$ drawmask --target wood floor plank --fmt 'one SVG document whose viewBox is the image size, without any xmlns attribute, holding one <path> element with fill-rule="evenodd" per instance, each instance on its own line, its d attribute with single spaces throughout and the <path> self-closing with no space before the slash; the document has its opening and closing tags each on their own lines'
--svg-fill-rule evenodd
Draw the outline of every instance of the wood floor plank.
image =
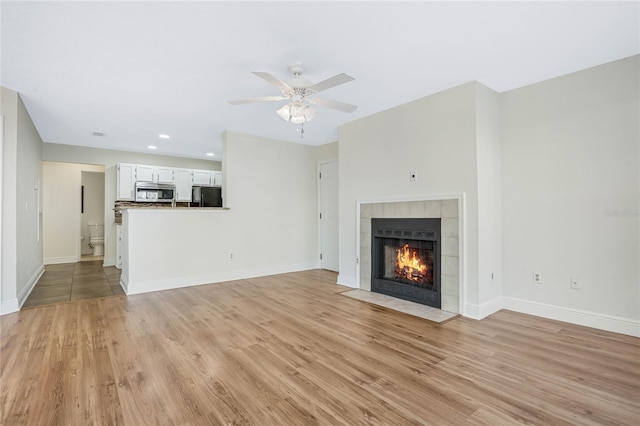
<svg viewBox="0 0 640 426">
<path fill-rule="evenodd" d="M 33 308 L 0 317 L 0 424 L 15 425 L 285 425 L 498 425 L 521 424 L 550 425 L 637 425 L 640 417 L 640 339 L 503 310 L 479 322 L 461 316 L 441 325 L 340 295 L 346 288 L 335 284 L 337 275 L 329 271 L 314 270 L 131 296 L 75 301 Z M 105 277 L 92 271 L 100 264 L 50 269 L 50 281 L 74 273 L 80 284 Z M 108 271 L 109 276 L 117 277 L 117 271 Z"/>
</svg>

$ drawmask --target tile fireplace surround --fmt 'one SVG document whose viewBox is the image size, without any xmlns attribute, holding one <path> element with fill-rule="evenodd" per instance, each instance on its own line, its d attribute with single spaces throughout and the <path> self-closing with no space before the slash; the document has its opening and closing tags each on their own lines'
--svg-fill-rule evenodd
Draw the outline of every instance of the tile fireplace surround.
<svg viewBox="0 0 640 426">
<path fill-rule="evenodd" d="M 360 203 L 360 270 L 359 289 L 371 291 L 371 218 L 441 218 L 441 310 L 460 314 L 460 268 L 459 245 L 459 199 L 451 199 L 387 202 Z"/>
</svg>

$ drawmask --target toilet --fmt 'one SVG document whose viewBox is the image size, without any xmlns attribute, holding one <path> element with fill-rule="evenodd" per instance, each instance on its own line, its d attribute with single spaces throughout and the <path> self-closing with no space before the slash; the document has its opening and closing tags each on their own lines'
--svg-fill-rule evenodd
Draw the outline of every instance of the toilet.
<svg viewBox="0 0 640 426">
<path fill-rule="evenodd" d="M 88 226 L 90 239 L 89 240 L 89 245 L 93 251 L 93 256 L 102 256 L 104 253 L 104 224 L 90 223 Z"/>
</svg>

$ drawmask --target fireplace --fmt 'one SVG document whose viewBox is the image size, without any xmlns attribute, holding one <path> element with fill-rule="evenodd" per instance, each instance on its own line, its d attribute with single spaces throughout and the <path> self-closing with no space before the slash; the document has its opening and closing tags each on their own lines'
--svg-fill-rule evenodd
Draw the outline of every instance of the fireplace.
<svg viewBox="0 0 640 426">
<path fill-rule="evenodd" d="M 389 218 L 385 219 L 371 218 L 372 237 L 371 254 L 372 275 L 371 282 L 371 291 L 380 293 L 438 308 L 441 308 L 441 242 L 440 238 L 441 228 L 441 219 L 437 218 Z"/>
</svg>

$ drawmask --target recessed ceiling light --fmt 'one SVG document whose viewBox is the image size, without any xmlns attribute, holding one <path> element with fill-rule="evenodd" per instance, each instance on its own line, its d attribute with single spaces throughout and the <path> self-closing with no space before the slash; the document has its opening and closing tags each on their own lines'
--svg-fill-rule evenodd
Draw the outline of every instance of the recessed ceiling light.
<svg viewBox="0 0 640 426">
<path fill-rule="evenodd" d="M 215 154 L 211 152 L 206 153 L 207 156 L 213 157 Z"/>
<path fill-rule="evenodd" d="M 157 149 L 157 146 L 151 145 L 150 146 L 149 144 L 148 149 L 154 150 Z"/>
<path fill-rule="evenodd" d="M 169 139 L 170 137 L 169 135 L 165 134 L 159 134 L 158 137 L 162 139 Z"/>
</svg>

